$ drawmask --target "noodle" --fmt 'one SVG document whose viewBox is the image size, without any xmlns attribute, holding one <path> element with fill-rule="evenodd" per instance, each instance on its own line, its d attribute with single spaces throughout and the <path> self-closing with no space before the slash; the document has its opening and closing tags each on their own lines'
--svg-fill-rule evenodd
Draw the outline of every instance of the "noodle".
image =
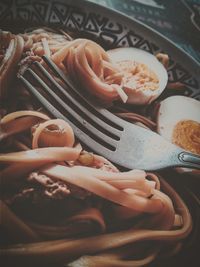
<svg viewBox="0 0 200 267">
<path fill-rule="evenodd" d="M 43 123 L 38 126 L 35 131 L 33 135 L 32 146 L 33 150 L 34 148 L 38 148 L 38 141 L 40 136 L 44 129 L 48 127 L 50 125 L 61 127 L 60 132 L 62 131 L 62 141 L 60 144 L 60 146 L 64 146 L 71 147 L 74 145 L 74 134 L 72 129 L 69 124 L 65 122 L 62 120 L 57 119 L 55 120 L 50 120 Z M 56 140 L 56 145 L 58 145 L 58 140 Z M 50 144 L 50 146 L 55 146 L 52 144 Z M 61 136 L 58 137 L 61 139 Z M 47 142 L 47 140 L 44 141 Z M 61 141 L 60 139 L 59 141 Z M 46 137 L 47 139 L 47 136 Z"/>
<path fill-rule="evenodd" d="M 111 249 L 118 248 L 126 244 L 132 244 L 135 242 L 145 240 L 162 240 L 171 241 L 175 240 L 177 241 L 183 238 L 189 234 L 191 230 L 191 218 L 189 212 L 187 208 L 181 199 L 171 187 L 167 183 L 163 181 L 163 184 L 168 193 L 173 197 L 176 205 L 183 219 L 184 224 L 182 228 L 178 230 L 169 231 L 171 230 L 164 231 L 162 230 L 150 230 L 138 229 L 140 230 L 131 229 L 115 233 L 106 234 L 96 237 L 97 236 L 92 237 L 72 240 L 65 240 L 46 242 L 35 243 L 23 245 L 17 247 L 13 246 L 9 249 L 1 250 L 3 257 L 7 257 L 12 255 L 13 259 L 14 258 L 28 259 L 29 257 L 33 257 L 39 261 L 41 257 L 47 257 L 48 261 L 51 262 L 56 258 L 62 261 L 66 260 L 70 257 L 78 257 L 78 255 L 85 255 L 92 254 Z M 109 257 L 107 260 L 109 265 Z M 105 266 L 107 266 L 105 262 Z"/>
<path fill-rule="evenodd" d="M 1 219 L 0 224 L 1 225 L 5 228 L 8 229 L 9 232 L 12 233 L 12 237 L 18 242 L 34 242 L 39 241 L 39 236 L 21 220 L 11 211 L 9 209 L 4 202 L 0 200 Z"/>
<path fill-rule="evenodd" d="M 163 255 L 163 251 L 172 255 L 178 252 L 184 240 L 190 233 L 192 229 L 192 220 L 187 207 L 173 188 L 156 173 L 149 173 L 142 170 L 132 170 L 128 171 L 120 170 L 105 158 L 87 151 L 85 147 L 78 143 L 69 124 L 61 119 L 53 119 L 42 111 L 26 110 L 27 106 L 39 110 L 37 105 L 24 93 L 24 89 L 19 87 L 18 97 L 25 97 L 25 103 L 20 103 L 19 110 L 8 105 L 2 108 L 2 114 L 7 114 L 0 120 L 0 142 L 7 144 L 0 153 L 0 181 L 2 189 L 0 230 L 5 229 L 6 235 L 12 234 L 12 239 L 0 245 L 1 259 L 7 263 L 14 262 L 26 265 L 32 261 L 36 264 L 70 264 L 67 266 L 101 266 L 110 267 L 143 266 Z M 104 102 L 120 101 L 126 104 L 129 96 L 124 89 L 126 78 L 129 83 L 130 71 L 113 62 L 106 51 L 94 41 L 81 38 L 74 39 L 65 31 L 54 32 L 48 29 L 38 29 L 6 39 L 4 33 L 6 51 L 2 60 L 0 51 L 0 68 L 13 50 L 14 45 L 19 45 L 15 64 L 19 64 L 21 73 L 34 60 L 42 62 L 41 55 L 49 56 L 76 84 L 83 84 L 89 92 Z M 113 110 L 117 116 L 155 131 L 157 124 L 145 109 L 138 109 L 134 112 L 128 108 L 121 108 L 116 105 Z M 132 72 L 138 77 L 143 77 L 142 82 L 151 84 L 150 78 L 156 79 L 156 75 L 147 68 L 134 62 Z M 169 60 L 168 55 L 158 53 L 157 57 L 167 68 Z M 7 90 L 7 84 L 2 91 Z"/>
<path fill-rule="evenodd" d="M 47 115 L 40 113 L 42 112 L 32 111 L 16 111 L 18 112 L 14 112 L 5 116 L 1 119 L 1 123 L 6 123 L 11 122 L 11 121 L 21 117 L 28 116 L 32 116 L 40 118 L 46 120 L 50 119 L 49 118 Z"/>
</svg>

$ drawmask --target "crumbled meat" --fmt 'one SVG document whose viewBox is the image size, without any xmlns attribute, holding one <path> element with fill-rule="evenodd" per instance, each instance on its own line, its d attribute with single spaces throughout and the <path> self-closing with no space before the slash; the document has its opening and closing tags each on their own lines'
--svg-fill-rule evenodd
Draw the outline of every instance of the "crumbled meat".
<svg viewBox="0 0 200 267">
<path fill-rule="evenodd" d="M 92 193 L 75 185 L 69 184 L 71 185 L 68 185 L 70 189 L 71 195 L 76 198 L 78 199 L 82 199 L 83 200 L 88 197 L 92 195 Z"/>
<path fill-rule="evenodd" d="M 97 205 L 95 201 L 93 201 L 94 195 L 91 193 L 74 185 L 64 183 L 63 181 L 54 180 L 47 176 L 36 172 L 32 172 L 27 178 L 21 186 L 16 191 L 11 194 L 4 196 L 4 200 L 7 205 L 15 212 L 24 219 L 29 220 L 37 221 L 42 223 L 58 221 L 63 219 L 83 209 L 93 206 Z"/>
<path fill-rule="evenodd" d="M 29 181 L 33 183 L 37 183 L 37 182 L 41 184 L 41 185 L 48 186 L 52 184 L 53 182 L 50 178 L 45 175 L 40 174 L 40 176 L 37 172 L 33 172 L 28 176 L 27 181 Z"/>
<path fill-rule="evenodd" d="M 67 185 L 59 181 L 57 181 L 55 182 L 45 175 L 41 174 L 36 173 L 38 172 L 33 172 L 28 176 L 27 181 L 34 185 L 35 184 L 36 186 L 39 185 L 41 186 L 41 193 L 46 197 L 57 199 L 61 199 L 65 197 L 70 194 L 70 190 L 68 189 Z"/>
<path fill-rule="evenodd" d="M 25 200 L 35 204 L 39 204 L 53 200 L 67 200 L 68 197 L 72 197 L 75 199 L 79 200 L 83 200 L 92 195 L 90 192 L 71 184 L 67 184 L 61 181 L 55 181 L 53 180 L 49 177 L 45 175 L 37 173 L 38 172 L 32 172 L 27 178 L 27 183 L 10 198 L 10 197 L 6 199 L 7 204 L 10 205 L 17 202 L 17 203 L 25 201 Z"/>
<path fill-rule="evenodd" d="M 30 195 L 31 197 L 34 191 L 34 188 L 24 188 L 26 189 L 22 189 L 22 191 L 19 191 L 21 192 L 15 194 L 11 197 L 7 197 L 4 201 L 9 205 L 11 205 L 15 202 L 17 201 L 18 202 L 19 200 L 19 203 L 22 199 L 24 202 L 24 199 L 30 198 Z"/>
<path fill-rule="evenodd" d="M 42 186 L 44 195 L 50 198 L 61 199 L 68 196 L 69 194 L 75 198 L 84 199 L 88 196 L 92 194 L 91 193 L 83 189 L 71 184 L 67 184 L 61 181 L 56 180 L 56 181 L 45 175 L 37 173 L 38 172 L 32 172 L 26 180 L 32 184 L 33 184 Z"/>
</svg>

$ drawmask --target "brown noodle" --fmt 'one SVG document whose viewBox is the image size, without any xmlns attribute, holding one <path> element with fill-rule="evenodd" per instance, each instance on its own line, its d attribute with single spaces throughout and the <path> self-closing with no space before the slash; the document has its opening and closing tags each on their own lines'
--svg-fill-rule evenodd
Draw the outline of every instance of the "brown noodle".
<svg viewBox="0 0 200 267">
<path fill-rule="evenodd" d="M 0 141 L 6 144 L 4 151 L 0 155 L 0 181 L 4 190 L 1 199 L 1 216 L 0 227 L 13 235 L 9 244 L 2 244 L 0 250 L 1 258 L 6 261 L 18 261 L 26 263 L 31 260 L 38 263 L 43 259 L 45 263 L 56 262 L 64 263 L 71 262 L 69 266 L 126 266 L 142 266 L 154 260 L 167 248 L 172 254 L 179 250 L 181 242 L 190 232 L 192 228 L 192 223 L 190 214 L 182 199 L 170 185 L 156 174 L 140 170 L 120 171 L 108 161 L 102 157 L 86 151 L 75 140 L 73 130 L 65 121 L 52 119 L 43 112 L 28 110 L 23 110 L 23 103 L 19 111 L 12 112 L 2 118 L 0 125 Z M 127 96 L 120 87 L 122 75 L 116 67 L 111 64 L 105 50 L 95 42 L 85 39 L 73 39 L 66 33 L 58 33 L 40 29 L 20 35 L 24 43 L 22 65 L 39 58 L 45 54 L 51 57 L 58 66 L 70 74 L 72 78 L 78 76 L 79 82 L 84 82 L 92 93 L 99 96 L 104 101 L 112 101 L 120 98 L 125 102 Z M 42 188 L 45 199 L 49 197 L 54 199 L 65 198 L 71 197 L 87 205 L 55 222 L 42 222 L 20 214 L 13 204 L 18 198 L 32 193 L 33 188 L 19 187 L 23 184 L 29 185 L 30 181 L 36 183 L 36 188 Z M 118 116 L 134 123 L 140 123 L 144 126 L 154 130 L 157 124 L 145 116 L 124 110 L 126 112 L 116 112 Z M 168 61 L 168 56 L 161 54 L 157 56 L 167 67 Z M 20 94 L 30 99 L 21 88 L 18 88 Z M 24 191 L 15 193 L 11 190 L 16 186 L 16 190 Z M 33 212 L 29 208 L 29 216 Z M 149 241 L 154 243 L 149 247 Z M 31 109 L 35 108 L 30 103 Z M 6 107 L 8 113 L 10 107 Z"/>
</svg>

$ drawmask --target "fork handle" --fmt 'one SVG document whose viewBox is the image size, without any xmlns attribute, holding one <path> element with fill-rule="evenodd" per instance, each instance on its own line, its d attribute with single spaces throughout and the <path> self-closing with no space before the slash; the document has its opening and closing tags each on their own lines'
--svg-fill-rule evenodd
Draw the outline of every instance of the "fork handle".
<svg viewBox="0 0 200 267">
<path fill-rule="evenodd" d="M 178 159 L 180 163 L 182 166 L 191 168 L 200 169 L 200 156 L 184 151 L 183 151 L 178 154 Z"/>
</svg>

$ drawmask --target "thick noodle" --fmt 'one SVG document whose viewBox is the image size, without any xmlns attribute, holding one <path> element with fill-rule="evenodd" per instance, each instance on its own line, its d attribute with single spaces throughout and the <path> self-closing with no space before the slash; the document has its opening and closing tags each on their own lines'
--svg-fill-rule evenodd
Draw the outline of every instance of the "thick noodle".
<svg viewBox="0 0 200 267">
<path fill-rule="evenodd" d="M 157 258 L 165 252 L 172 255 L 180 249 L 184 239 L 189 235 L 192 229 L 192 221 L 188 209 L 183 201 L 173 188 L 156 173 L 150 173 L 140 170 L 121 171 L 105 158 L 87 151 L 76 139 L 70 124 L 60 119 L 53 119 L 44 112 L 29 110 L 25 110 L 27 106 L 40 108 L 34 103 L 20 103 L 21 98 L 29 99 L 23 89 L 19 87 L 19 100 L 16 96 L 16 105 L 12 107 L 6 105 L 1 114 L 7 114 L 0 120 L 0 141 L 3 149 L 0 153 L 0 181 L 2 189 L 0 204 L 1 211 L 0 230 L 5 231 L 5 235 L 12 238 L 0 243 L 0 253 L 2 262 L 20 264 L 24 266 L 32 262 L 36 265 L 46 264 L 93 267 L 109 267 L 144 266 Z M 124 73 L 110 60 L 107 52 L 95 42 L 87 39 L 81 38 L 74 39 L 62 30 L 58 32 L 47 29 L 38 29 L 12 37 L 3 60 L 0 51 L 0 64 L 8 59 L 8 54 L 13 51 L 16 59 L 15 66 L 19 63 L 21 73 L 34 59 L 44 64 L 41 56 L 45 55 L 50 58 L 77 84 L 82 84 L 90 93 L 104 101 L 110 103 L 117 100 L 127 101 L 127 96 L 123 89 L 122 80 Z M 119 107 L 113 108 L 116 115 L 133 123 L 139 124 L 152 130 L 156 130 L 156 124 L 144 109 L 137 113 Z M 167 68 L 169 61 L 168 55 L 158 53 L 157 57 Z M 18 50 L 14 52 L 14 43 Z"/>
</svg>

